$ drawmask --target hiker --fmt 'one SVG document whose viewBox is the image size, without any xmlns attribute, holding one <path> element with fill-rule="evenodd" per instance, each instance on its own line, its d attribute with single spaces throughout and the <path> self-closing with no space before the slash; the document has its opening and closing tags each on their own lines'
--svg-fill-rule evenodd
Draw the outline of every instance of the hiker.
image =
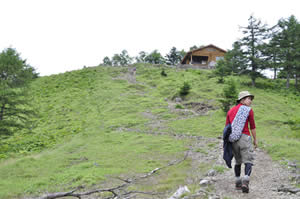
<svg viewBox="0 0 300 199">
<path fill-rule="evenodd" d="M 249 193 L 249 188 L 250 176 L 252 169 L 254 157 L 253 154 L 253 149 L 251 141 L 251 137 L 252 134 L 254 147 L 257 148 L 256 129 L 253 110 L 250 107 L 254 96 L 247 91 L 243 91 L 239 93 L 237 101 L 237 105 L 230 109 L 227 114 L 226 121 L 226 126 L 231 123 L 231 133 L 228 140 L 232 145 L 232 151 L 235 162 L 234 171 L 236 179 L 235 182 L 236 189 L 242 189 L 243 193 Z M 241 178 L 241 168 L 242 162 L 245 166 L 245 176 Z M 248 124 L 250 124 L 251 136 L 249 130 Z"/>
</svg>

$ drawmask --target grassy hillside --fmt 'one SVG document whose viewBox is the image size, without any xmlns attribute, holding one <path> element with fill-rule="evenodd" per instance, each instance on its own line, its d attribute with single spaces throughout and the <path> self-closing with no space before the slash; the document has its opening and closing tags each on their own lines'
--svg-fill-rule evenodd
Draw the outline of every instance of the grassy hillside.
<svg viewBox="0 0 300 199">
<path fill-rule="evenodd" d="M 38 117 L 34 119 L 34 125 L 31 133 L 19 132 L 9 139 L 1 141 L 0 155 L 2 159 L 0 163 L 0 198 L 13 198 L 28 195 L 39 195 L 46 192 L 56 192 L 71 189 L 80 185 L 91 187 L 112 181 L 119 176 L 125 176 L 130 177 L 146 173 L 156 168 L 165 166 L 171 161 L 181 159 L 192 144 L 198 141 L 189 138 L 200 136 L 216 138 L 221 135 L 225 121 L 225 115 L 221 110 L 219 100 L 224 84 L 216 84 L 217 80 L 212 71 L 201 70 L 165 68 L 168 77 L 161 76 L 162 67 L 141 64 L 137 66 L 137 76 L 132 76 L 127 67 L 93 67 L 61 74 L 38 78 L 31 85 L 32 106 L 38 111 Z M 280 83 L 274 84 L 267 80 L 258 79 L 258 88 L 248 87 L 250 80 L 246 77 L 233 77 L 237 82 L 239 90 L 248 90 L 256 96 L 252 107 L 255 113 L 259 145 L 267 150 L 274 159 L 281 160 L 300 160 L 300 131 L 299 127 L 300 97 L 291 92 L 275 88 Z M 163 178 L 150 187 L 144 186 L 142 190 L 168 191 L 184 183 L 191 168 L 191 161 L 186 161 L 166 170 Z M 175 104 L 174 99 L 184 82 L 188 82 L 191 86 L 191 92 L 183 102 Z M 207 143 L 207 148 L 199 148 L 197 152 L 203 153 L 215 144 Z M 198 165 L 199 172 L 203 169 L 206 165 Z"/>
</svg>

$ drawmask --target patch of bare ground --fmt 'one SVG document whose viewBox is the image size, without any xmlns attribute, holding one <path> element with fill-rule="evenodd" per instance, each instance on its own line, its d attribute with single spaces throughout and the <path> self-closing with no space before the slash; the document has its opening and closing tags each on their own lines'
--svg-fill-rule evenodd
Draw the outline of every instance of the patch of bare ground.
<svg viewBox="0 0 300 199">
<path fill-rule="evenodd" d="M 202 102 L 183 102 L 180 98 L 180 100 L 176 102 L 177 98 L 174 103 L 174 101 L 168 101 L 168 107 L 171 112 L 176 114 L 179 115 L 179 119 L 183 119 L 200 116 L 207 115 L 211 110 L 215 110 L 218 108 L 213 105 L 212 106 L 212 101 Z"/>
<path fill-rule="evenodd" d="M 278 163 L 273 161 L 268 154 L 261 149 L 257 148 L 255 151 L 255 160 L 254 164 L 252 171 L 250 183 L 250 190 L 248 194 L 244 193 L 240 190 L 235 190 L 235 180 L 234 173 L 233 169 L 227 169 L 222 173 L 217 173 L 217 175 L 213 177 L 213 185 L 215 189 L 215 193 L 211 193 L 211 198 L 228 198 L 237 199 L 241 198 L 246 199 L 254 199 L 252 198 L 261 199 L 269 198 L 280 199 L 293 199 L 300 198 L 300 192 L 296 191 L 299 190 L 291 185 L 290 177 L 292 176 L 291 171 L 286 168 Z M 225 163 L 222 158 L 222 154 L 219 152 L 218 157 L 217 165 L 226 167 Z M 222 152 L 222 140 L 219 145 L 219 151 Z M 294 190 L 294 193 L 290 192 Z M 244 173 L 242 168 L 242 173 Z M 232 163 L 234 164 L 234 160 Z"/>
<path fill-rule="evenodd" d="M 129 70 L 123 73 L 122 72 L 120 76 L 112 78 L 115 80 L 125 80 L 132 84 L 136 84 L 137 83 L 136 80 L 136 73 L 132 70 L 134 69 L 129 67 L 128 69 Z"/>
</svg>

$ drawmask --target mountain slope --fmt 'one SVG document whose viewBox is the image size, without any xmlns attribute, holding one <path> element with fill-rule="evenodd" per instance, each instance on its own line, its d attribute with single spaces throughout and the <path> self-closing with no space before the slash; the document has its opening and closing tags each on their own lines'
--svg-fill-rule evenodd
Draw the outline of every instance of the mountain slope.
<svg viewBox="0 0 300 199">
<path fill-rule="evenodd" d="M 141 176 L 157 168 L 165 168 L 159 174 L 159 178 L 152 178 L 143 183 L 130 185 L 129 189 L 136 189 L 146 192 L 164 192 L 162 199 L 174 192 L 179 185 L 188 184 L 193 193 L 197 189 L 199 181 L 216 162 L 215 155 L 221 153 L 217 146 L 219 142 L 216 138 L 221 135 L 225 120 L 225 116 L 222 112 L 218 101 L 224 85 L 216 83 L 217 79 L 213 75 L 212 71 L 202 70 L 181 70 L 173 68 L 165 68 L 168 77 L 161 76 L 161 67 L 141 64 L 137 66 L 137 74 L 133 75 L 128 67 L 93 67 L 51 76 L 38 78 L 31 86 L 32 103 L 38 112 L 31 134 L 21 132 L 7 140 L 3 141 L 1 151 L 2 157 L 6 157 L 0 164 L 0 198 L 8 198 L 21 197 L 28 195 L 40 195 L 47 192 L 69 191 L 78 186 L 84 186 L 88 190 L 94 187 L 114 187 L 121 183 L 118 178 L 126 179 Z M 300 108 L 299 96 L 293 94 L 289 92 L 270 89 L 266 90 L 248 87 L 250 80 L 246 77 L 235 77 L 240 90 L 248 90 L 256 95 L 253 104 L 257 126 L 257 130 L 260 146 L 268 151 L 274 159 L 283 160 L 283 162 L 299 160 L 300 144 L 300 136 L 299 129 L 293 125 L 297 119 Z M 184 101 L 177 104 L 174 99 L 185 81 L 191 85 L 191 91 Z M 259 80 L 258 85 L 268 84 L 268 80 Z M 167 166 L 174 161 L 179 164 Z M 225 170 L 223 166 L 218 166 L 219 170 Z M 110 195 L 106 192 L 103 197 Z M 187 159 L 182 160 L 188 154 Z"/>
</svg>

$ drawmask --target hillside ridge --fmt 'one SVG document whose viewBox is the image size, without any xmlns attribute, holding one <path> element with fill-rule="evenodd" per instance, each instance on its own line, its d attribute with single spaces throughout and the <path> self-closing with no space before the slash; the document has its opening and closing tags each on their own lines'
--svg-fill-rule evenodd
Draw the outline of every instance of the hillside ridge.
<svg viewBox="0 0 300 199">
<path fill-rule="evenodd" d="M 49 193 L 84 193 L 99 189 L 114 189 L 109 191 L 87 194 L 81 198 L 170 198 L 179 187 L 186 186 L 190 192 L 183 193 L 182 198 L 238 198 L 242 197 L 267 198 L 294 198 L 299 197 L 295 191 L 299 183 L 299 158 L 300 142 L 297 128 L 293 126 L 293 121 L 297 121 L 297 111 L 300 111 L 300 102 L 298 96 L 289 92 L 248 87 L 249 77 L 233 77 L 237 83 L 240 90 L 248 90 L 256 95 L 253 105 L 258 128 L 259 150 L 257 150 L 257 163 L 253 169 L 253 188 L 247 196 L 233 190 L 233 171 L 227 169 L 222 158 L 222 142 L 220 138 L 225 122 L 225 116 L 220 107 L 219 99 L 224 85 L 218 83 L 212 70 L 184 69 L 138 64 L 136 74 L 131 73 L 132 67 L 92 67 L 57 75 L 38 78 L 31 87 L 34 106 L 39 110 L 39 117 L 35 119 L 35 127 L 30 134 L 20 132 L 4 142 L 8 148 L 0 150 L 10 158 L 0 161 L 0 176 L 3 181 L 0 185 L 0 198 L 33 198 L 45 196 Z M 178 92 L 184 81 L 189 82 L 192 91 L 184 98 L 178 98 Z M 269 80 L 260 79 L 257 85 L 270 85 Z M 138 179 L 135 183 L 123 184 L 131 179 Z M 287 169 L 292 161 L 296 166 L 291 169 Z M 208 184 L 198 184 L 203 180 L 207 180 Z M 163 68 L 167 76 L 160 75 Z"/>
</svg>

